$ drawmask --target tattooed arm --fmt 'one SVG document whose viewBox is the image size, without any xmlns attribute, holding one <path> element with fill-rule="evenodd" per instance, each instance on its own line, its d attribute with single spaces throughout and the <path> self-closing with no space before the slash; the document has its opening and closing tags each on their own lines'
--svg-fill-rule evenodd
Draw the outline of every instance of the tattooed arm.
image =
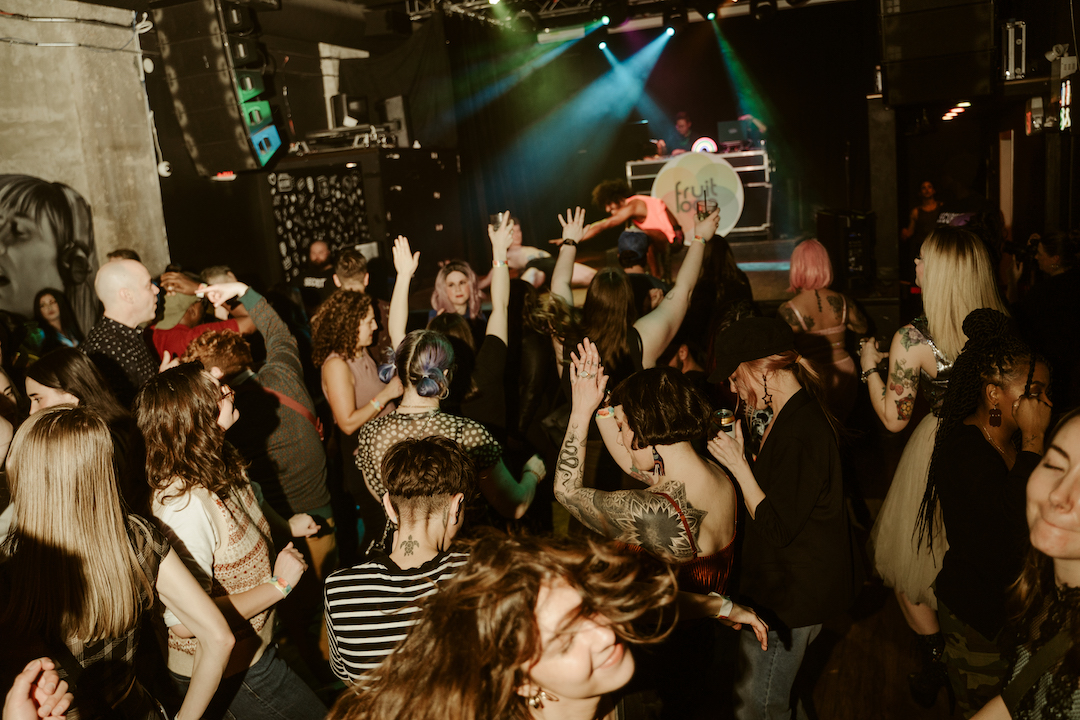
<svg viewBox="0 0 1080 720">
<path fill-rule="evenodd" d="M 652 492 L 641 490 L 606 492 L 583 486 L 583 476 L 588 423 L 579 417 L 572 417 L 557 462 L 554 491 L 557 499 L 571 514 L 591 530 L 605 537 L 637 546 L 666 561 L 684 562 L 695 556 L 685 527 L 673 505 L 665 498 Z M 656 486 L 656 492 L 664 492 L 683 508 L 691 532 L 696 536 L 705 513 L 690 507 L 683 484 L 673 480 L 667 480 Z"/>
<path fill-rule="evenodd" d="M 896 332 L 893 338 L 889 354 L 889 369 L 886 378 L 882 379 L 879 373 L 869 375 L 868 383 L 873 406 L 878 416 L 889 431 L 897 433 L 906 427 L 911 418 L 918 387 L 920 370 L 927 368 L 933 372 L 935 367 L 933 355 L 922 334 L 913 325 L 906 325 Z"/>
</svg>

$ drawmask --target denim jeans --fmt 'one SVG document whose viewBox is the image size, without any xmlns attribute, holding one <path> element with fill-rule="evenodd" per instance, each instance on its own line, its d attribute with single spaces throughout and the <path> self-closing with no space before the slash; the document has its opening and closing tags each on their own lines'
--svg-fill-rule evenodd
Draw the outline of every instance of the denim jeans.
<svg viewBox="0 0 1080 720">
<path fill-rule="evenodd" d="M 225 718 L 229 720 L 323 720 L 327 712 L 327 708 L 308 686 L 277 655 L 276 646 L 269 645 L 258 662 L 247 670 L 223 679 L 204 718 Z M 179 693 L 183 696 L 188 689 L 190 678 L 171 673 Z"/>
<path fill-rule="evenodd" d="M 820 632 L 822 627 L 818 624 L 785 631 L 769 630 L 768 635 L 768 650 L 763 652 L 753 631 L 745 628 L 741 631 L 739 657 L 740 674 L 735 685 L 734 692 L 736 700 L 735 714 L 736 720 L 785 720 L 791 718 L 794 709 L 799 720 L 807 718 L 806 712 L 798 698 L 793 696 L 792 690 L 796 675 L 801 665 L 807 648 Z"/>
</svg>

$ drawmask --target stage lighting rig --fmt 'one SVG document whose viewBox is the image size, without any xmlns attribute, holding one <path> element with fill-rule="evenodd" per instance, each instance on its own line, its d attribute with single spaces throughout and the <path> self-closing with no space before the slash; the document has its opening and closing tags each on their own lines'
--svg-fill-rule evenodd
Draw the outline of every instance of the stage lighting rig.
<svg viewBox="0 0 1080 720">
<path fill-rule="evenodd" d="M 685 29 L 687 24 L 687 15 L 686 6 L 681 3 L 672 3 L 666 7 L 663 16 L 663 24 L 667 29 L 668 34 L 672 35 Z"/>
<path fill-rule="evenodd" d="M 719 3 L 717 0 L 690 0 L 690 7 L 700 14 L 705 20 L 711 20 L 715 18 Z"/>
<path fill-rule="evenodd" d="M 756 20 L 765 21 L 769 19 L 775 14 L 777 9 L 776 4 L 777 0 L 750 0 L 750 13 Z"/>
<path fill-rule="evenodd" d="M 610 21 L 605 24 L 612 28 L 618 27 L 625 23 L 629 17 L 629 4 L 628 0 L 605 0 L 600 5 L 600 10 L 603 17 L 607 17 Z"/>
</svg>

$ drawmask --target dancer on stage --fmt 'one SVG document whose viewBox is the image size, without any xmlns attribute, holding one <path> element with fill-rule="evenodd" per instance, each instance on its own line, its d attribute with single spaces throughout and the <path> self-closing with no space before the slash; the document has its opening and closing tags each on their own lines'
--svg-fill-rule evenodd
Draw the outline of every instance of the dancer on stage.
<svg viewBox="0 0 1080 720">
<path fill-rule="evenodd" d="M 609 180 L 601 183 L 592 190 L 593 203 L 608 212 L 610 217 L 586 226 L 582 242 L 610 228 L 632 224 L 651 239 L 647 257 L 651 275 L 670 283 L 670 245 L 677 242 L 682 245 L 684 235 L 681 226 L 662 199 L 646 195 L 635 195 L 627 182 L 623 180 Z"/>
</svg>

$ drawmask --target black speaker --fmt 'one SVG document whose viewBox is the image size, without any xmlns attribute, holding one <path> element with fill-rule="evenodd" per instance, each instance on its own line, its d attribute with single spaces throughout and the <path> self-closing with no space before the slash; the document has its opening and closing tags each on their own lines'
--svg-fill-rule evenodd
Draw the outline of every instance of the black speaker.
<svg viewBox="0 0 1080 720">
<path fill-rule="evenodd" d="M 817 239 L 828 251 L 834 271 L 833 289 L 843 292 L 851 290 L 870 290 L 876 281 L 875 246 L 875 217 L 873 213 L 862 213 L 851 211 L 836 211 L 825 210 L 817 212 Z"/>
<path fill-rule="evenodd" d="M 995 73 L 995 29 L 994 6 L 990 0 L 880 0 L 882 55 L 887 103 L 891 106 L 954 101 L 992 93 Z"/>
<path fill-rule="evenodd" d="M 265 165 L 282 145 L 263 78 L 264 57 L 256 42 L 256 23 L 251 11 L 244 6 L 222 0 L 193 0 L 154 8 L 153 12 L 167 81 L 185 144 L 199 174 L 211 177 L 220 173 L 259 169 Z"/>
</svg>

